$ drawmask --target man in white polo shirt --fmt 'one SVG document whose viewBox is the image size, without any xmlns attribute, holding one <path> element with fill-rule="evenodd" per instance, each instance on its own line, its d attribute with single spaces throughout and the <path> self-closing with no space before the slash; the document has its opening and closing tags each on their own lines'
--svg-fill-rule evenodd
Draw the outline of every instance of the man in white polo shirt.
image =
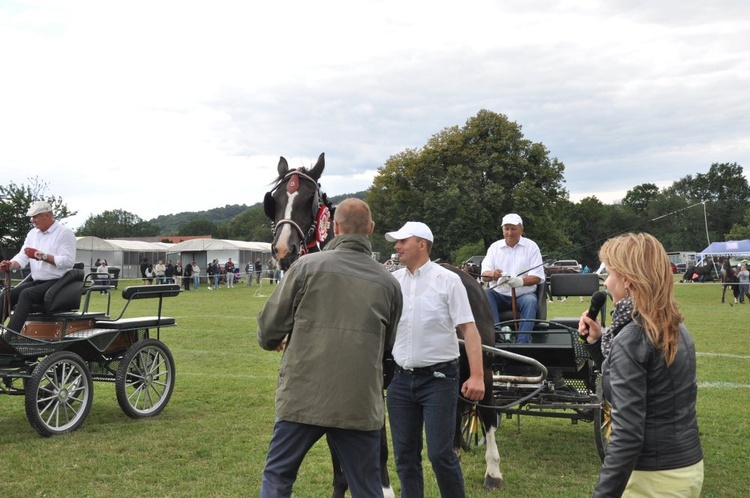
<svg viewBox="0 0 750 498">
<path fill-rule="evenodd" d="M 459 349 L 456 333 L 456 327 L 462 332 L 470 367 L 470 377 L 461 387 L 461 394 L 469 400 L 481 400 L 484 395 L 484 386 L 480 335 L 474 321 L 467 293 L 458 275 L 429 260 L 434 235 L 426 224 L 418 222 L 407 222 L 400 230 L 385 234 L 387 241 L 394 242 L 400 264 L 406 267 L 392 273 L 400 285 L 403 296 L 403 310 L 398 326 L 393 352 L 396 368 L 394 377 L 387 390 L 387 403 L 397 472 L 401 483 L 401 496 L 424 497 L 424 486 L 421 462 L 423 426 L 427 442 L 427 451 L 442 497 L 459 498 L 465 496 L 463 477 L 458 459 L 452 447 L 454 437 L 459 377 L 458 363 Z"/>
<path fill-rule="evenodd" d="M 482 264 L 482 280 L 486 282 L 499 280 L 499 284 L 487 290 L 495 323 L 499 323 L 499 311 L 512 310 L 512 288 L 515 289 L 516 304 L 521 320 L 536 320 L 538 309 L 538 302 L 536 294 L 536 286 L 542 284 L 545 279 L 542 257 L 539 248 L 535 242 L 522 236 L 524 232 L 523 221 L 519 215 L 512 213 L 504 216 L 501 223 L 504 238 L 495 242 L 490 246 Z M 533 330 L 534 321 L 521 321 L 518 328 L 519 333 Z M 529 343 L 532 335 L 520 333 L 516 337 L 516 343 Z"/>
<path fill-rule="evenodd" d="M 1 261 L 0 270 L 12 270 L 23 268 L 28 262 L 31 272 L 31 278 L 11 289 L 11 305 L 15 308 L 7 327 L 16 332 L 20 332 L 33 305 L 43 303 L 45 294 L 50 287 L 74 266 L 76 251 L 76 237 L 71 229 L 55 221 L 50 203 L 41 201 L 33 203 L 27 214 L 35 227 L 28 233 L 20 252 L 10 260 Z"/>
</svg>

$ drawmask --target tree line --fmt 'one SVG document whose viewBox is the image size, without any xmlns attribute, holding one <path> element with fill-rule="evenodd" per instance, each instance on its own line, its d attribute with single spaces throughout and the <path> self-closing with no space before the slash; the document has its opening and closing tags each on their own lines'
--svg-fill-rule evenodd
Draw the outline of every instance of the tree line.
<svg viewBox="0 0 750 498">
<path fill-rule="evenodd" d="M 603 204 L 595 195 L 572 203 L 564 186 L 564 163 L 553 157 L 543 143 L 530 141 L 524 137 L 521 126 L 499 113 L 482 110 L 463 125 L 447 128 L 432 136 L 422 148 L 403 151 L 389 158 L 379 170 L 372 185 L 367 191 L 331 199 L 335 201 L 348 196 L 364 198 L 371 206 L 376 226 L 372 247 L 386 260 L 394 246 L 384 240 L 384 232 L 396 229 L 409 220 L 423 221 L 433 228 L 435 235 L 432 257 L 457 264 L 475 254 L 483 254 L 490 244 L 501 237 L 499 221 L 507 212 L 517 212 L 523 217 L 526 235 L 537 242 L 545 255 L 557 259 L 575 259 L 590 266 L 598 265 L 597 251 L 606 238 L 628 231 L 646 231 L 658 237 L 668 251 L 704 249 L 709 241 L 750 239 L 750 187 L 741 166 L 736 163 L 713 163 L 706 172 L 686 176 L 661 189 L 651 182 L 633 186 L 619 203 Z M 270 224 L 260 203 L 250 206 L 217 208 L 225 218 L 215 221 L 216 213 L 181 217 L 186 221 L 179 227 L 162 228 L 175 221 L 168 215 L 147 222 L 124 210 L 109 211 L 89 217 L 76 234 L 107 238 L 170 235 L 203 235 L 236 240 L 271 241 Z M 32 201 L 44 199 L 52 201 L 59 220 L 72 215 L 59 197 L 44 196 L 46 185 L 36 180 L 29 186 L 0 186 L 0 222 L 4 228 L 6 247 L 20 246 L 30 226 L 25 213 Z M 325 176 L 320 180 L 325 191 Z"/>
</svg>

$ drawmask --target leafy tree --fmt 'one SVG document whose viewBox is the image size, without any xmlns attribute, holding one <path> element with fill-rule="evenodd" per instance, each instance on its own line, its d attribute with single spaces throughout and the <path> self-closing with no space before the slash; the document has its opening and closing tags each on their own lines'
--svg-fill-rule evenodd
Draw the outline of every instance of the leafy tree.
<svg viewBox="0 0 750 498">
<path fill-rule="evenodd" d="M 132 213 L 119 209 L 106 211 L 98 215 L 91 215 L 77 232 L 77 236 L 95 236 L 104 239 L 139 237 L 152 237 L 158 235 L 160 230 L 158 226 L 143 220 L 138 216 Z"/>
<path fill-rule="evenodd" d="M 739 223 L 735 224 L 729 232 L 727 233 L 726 238 L 728 240 L 741 240 L 750 239 L 750 207 L 745 210 L 743 221 Z"/>
<path fill-rule="evenodd" d="M 558 203 L 568 196 L 562 185 L 564 165 L 556 159 L 550 159 L 547 149 L 541 144 L 524 139 L 520 126 L 500 114 L 482 110 L 462 128 L 452 127 L 433 136 L 421 150 L 407 150 L 390 158 L 380 170 L 366 196 L 381 233 L 399 228 L 406 220 L 421 220 L 433 228 L 436 237 L 432 257 L 447 260 L 450 254 L 469 241 L 481 240 L 486 248 L 501 236 L 499 224 L 503 214 L 516 211 L 523 217 L 527 235 L 542 245 L 558 246 L 567 240 L 556 224 L 555 210 Z"/>
<path fill-rule="evenodd" d="M 659 188 L 655 184 L 649 183 L 645 183 L 635 187 L 627 192 L 625 197 L 622 202 L 623 207 L 629 209 L 635 213 L 640 214 L 646 213 L 652 202 L 659 196 L 660 192 Z"/>
<path fill-rule="evenodd" d="M 11 181 L 8 185 L 0 185 L 0 227 L 2 231 L 2 250 L 4 258 L 11 257 L 17 253 L 22 246 L 26 236 L 33 226 L 27 214 L 29 207 L 36 201 L 46 201 L 50 203 L 56 220 L 61 221 L 78 213 L 70 210 L 60 197 L 46 195 L 48 185 L 37 177 L 29 179 L 29 185 L 18 185 Z"/>
<path fill-rule="evenodd" d="M 743 168 L 736 163 L 713 163 L 706 174 L 689 175 L 675 182 L 668 190 L 687 199 L 690 204 L 697 202 L 706 202 L 706 214 L 709 236 L 711 240 L 722 240 L 725 234 L 729 233 L 733 226 L 742 222 L 745 207 L 750 200 L 750 186 L 743 173 Z M 701 234 L 700 230 L 695 230 L 696 235 Z"/>
<path fill-rule="evenodd" d="M 201 218 L 187 223 L 180 228 L 177 235 L 210 235 L 213 237 L 217 232 L 218 228 L 215 222 L 205 218 Z"/>
<path fill-rule="evenodd" d="M 228 238 L 234 240 L 254 241 L 263 242 L 271 242 L 273 238 L 271 228 L 271 221 L 267 218 L 261 205 L 258 205 L 251 208 L 229 221 L 227 225 Z"/>
</svg>

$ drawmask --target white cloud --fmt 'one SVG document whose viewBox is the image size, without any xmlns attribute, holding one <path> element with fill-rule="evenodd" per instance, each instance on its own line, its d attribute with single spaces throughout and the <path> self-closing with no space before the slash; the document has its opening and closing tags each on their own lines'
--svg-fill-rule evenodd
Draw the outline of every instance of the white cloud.
<svg viewBox="0 0 750 498">
<path fill-rule="evenodd" d="M 97 0 L 33 0 L 2 3 L 0 12 L 0 62 L 5 70 L 0 85 L 0 163 L 9 180 L 19 183 L 38 175 L 79 214 L 72 227 L 107 209 L 124 209 L 147 219 L 163 214 L 261 201 L 282 154 L 294 165 L 312 165 L 320 152 L 326 152 L 325 190 L 331 195 L 363 190 L 391 154 L 423 146 L 430 136 L 449 126 L 461 126 L 482 108 L 505 114 L 520 124 L 529 140 L 541 142 L 566 166 L 566 184 L 573 200 L 593 194 L 605 201 L 620 199 L 628 189 L 645 182 L 665 185 L 690 173 L 705 172 L 714 161 L 748 164 L 750 105 L 745 96 L 750 78 L 750 4 L 739 0 L 665 2 L 588 0 L 584 2 L 477 1 L 462 5 L 442 0 L 405 2 L 391 0 L 261 3 L 240 1 L 119 3 Z"/>
</svg>

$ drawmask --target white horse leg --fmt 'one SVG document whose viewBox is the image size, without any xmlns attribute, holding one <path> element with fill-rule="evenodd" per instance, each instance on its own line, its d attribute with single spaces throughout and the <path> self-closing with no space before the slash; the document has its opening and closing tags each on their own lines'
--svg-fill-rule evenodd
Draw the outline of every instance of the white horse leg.
<svg viewBox="0 0 750 498">
<path fill-rule="evenodd" d="M 499 467 L 500 461 L 499 451 L 496 440 L 496 427 L 491 426 L 487 429 L 485 438 L 486 446 L 485 458 L 486 462 L 486 469 L 484 487 L 489 490 L 500 489 L 503 484 L 503 477 Z"/>
</svg>

